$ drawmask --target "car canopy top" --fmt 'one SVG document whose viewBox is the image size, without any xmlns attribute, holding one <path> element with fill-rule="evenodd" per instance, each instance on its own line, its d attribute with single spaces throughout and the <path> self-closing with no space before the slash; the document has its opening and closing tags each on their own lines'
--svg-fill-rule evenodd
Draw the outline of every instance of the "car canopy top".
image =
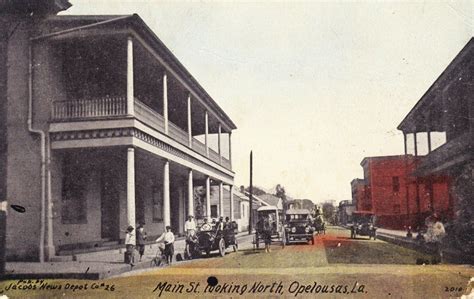
<svg viewBox="0 0 474 299">
<path fill-rule="evenodd" d="M 286 214 L 289 215 L 289 214 L 296 215 L 301 215 L 299 214 L 305 215 L 310 214 L 310 211 L 307 209 L 290 209 L 286 211 Z"/>
</svg>

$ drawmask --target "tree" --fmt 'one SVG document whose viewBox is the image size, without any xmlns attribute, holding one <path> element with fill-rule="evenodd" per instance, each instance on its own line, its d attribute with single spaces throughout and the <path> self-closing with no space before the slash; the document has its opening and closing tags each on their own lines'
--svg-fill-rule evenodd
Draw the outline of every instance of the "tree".
<svg viewBox="0 0 474 299">
<path fill-rule="evenodd" d="M 277 184 L 275 188 L 275 196 L 276 196 L 282 199 L 284 213 L 286 213 L 287 205 L 286 192 L 284 186 L 280 185 L 282 184 Z"/>
<path fill-rule="evenodd" d="M 335 220 L 335 208 L 333 204 L 328 202 L 322 205 L 323 215 L 323 216 L 325 219 L 327 221 L 334 224 Z"/>
</svg>

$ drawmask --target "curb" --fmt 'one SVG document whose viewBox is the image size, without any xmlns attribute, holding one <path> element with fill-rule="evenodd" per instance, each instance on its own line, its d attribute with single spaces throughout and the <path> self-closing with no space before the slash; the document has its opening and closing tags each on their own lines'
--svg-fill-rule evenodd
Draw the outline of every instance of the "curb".
<svg viewBox="0 0 474 299">
<path fill-rule="evenodd" d="M 0 281 L 5 280 L 30 279 L 67 279 L 90 280 L 95 280 L 104 279 L 112 276 L 116 276 L 130 271 L 145 269 L 150 268 L 157 268 L 152 266 L 151 265 L 151 261 L 144 261 L 136 264 L 133 268 L 129 265 L 123 263 L 123 267 L 113 269 L 94 272 L 82 273 L 65 272 L 61 273 L 62 272 L 53 273 L 49 272 L 39 273 L 7 273 L 0 276 Z M 236 238 L 241 238 L 249 236 L 248 232 L 241 232 L 236 235 Z M 187 261 L 185 260 L 178 262 L 173 263 L 175 264 L 179 264 Z"/>
</svg>

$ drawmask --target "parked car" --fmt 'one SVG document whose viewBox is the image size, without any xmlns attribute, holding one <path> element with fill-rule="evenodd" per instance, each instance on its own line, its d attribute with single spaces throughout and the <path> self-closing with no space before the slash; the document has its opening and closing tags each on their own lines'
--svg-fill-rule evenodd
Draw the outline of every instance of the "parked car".
<svg viewBox="0 0 474 299">
<path fill-rule="evenodd" d="M 236 236 L 237 223 L 235 221 L 225 226 L 223 230 L 220 230 L 216 227 L 208 223 L 203 224 L 198 228 L 197 237 L 197 242 L 192 255 L 201 255 L 204 253 L 208 256 L 213 251 L 218 250 L 221 256 L 224 256 L 227 248 L 232 247 L 235 253 L 238 249 L 238 246 Z"/>
<path fill-rule="evenodd" d="M 351 230 L 351 238 L 354 239 L 358 236 L 368 236 L 369 240 L 373 238 L 375 241 L 376 237 L 376 229 L 375 223 L 376 217 L 372 212 L 366 211 L 354 211 L 353 214 L 353 223 L 350 228 Z"/>
<path fill-rule="evenodd" d="M 314 244 L 314 240 L 313 236 L 315 229 L 313 222 L 310 215 L 310 211 L 306 209 L 290 209 L 286 211 L 286 225 L 285 223 L 286 239 L 285 241 L 287 245 L 292 242 L 311 241 L 312 244 Z"/>
</svg>

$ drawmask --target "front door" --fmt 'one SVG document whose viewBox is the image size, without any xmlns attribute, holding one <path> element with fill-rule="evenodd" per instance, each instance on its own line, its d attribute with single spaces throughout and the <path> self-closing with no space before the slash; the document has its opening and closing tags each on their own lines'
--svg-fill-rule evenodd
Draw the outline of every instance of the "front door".
<svg viewBox="0 0 474 299">
<path fill-rule="evenodd" d="M 119 240 L 119 193 L 117 189 L 117 179 L 112 172 L 107 170 L 103 170 L 101 174 L 101 235 L 102 239 L 115 240 Z"/>
</svg>

